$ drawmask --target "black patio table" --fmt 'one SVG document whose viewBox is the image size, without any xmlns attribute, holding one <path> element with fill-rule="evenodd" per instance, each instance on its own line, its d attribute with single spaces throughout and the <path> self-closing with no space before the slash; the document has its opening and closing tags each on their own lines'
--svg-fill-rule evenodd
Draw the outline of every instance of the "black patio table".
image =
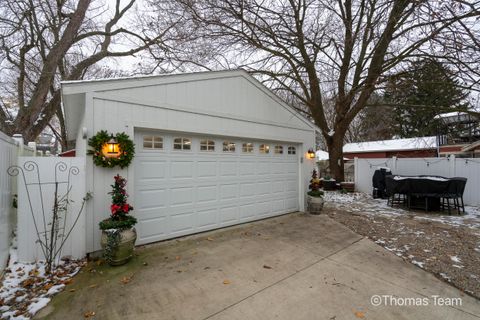
<svg viewBox="0 0 480 320">
<path fill-rule="evenodd" d="M 397 175 L 393 176 L 387 176 L 386 179 L 388 179 L 387 186 L 387 193 L 395 199 L 395 194 L 400 194 L 406 196 L 406 203 L 409 209 L 413 208 L 420 209 L 424 209 L 425 211 L 434 210 L 440 210 L 441 205 L 440 201 L 448 192 L 451 179 L 440 176 L 423 175 L 413 176 L 406 176 Z"/>
</svg>

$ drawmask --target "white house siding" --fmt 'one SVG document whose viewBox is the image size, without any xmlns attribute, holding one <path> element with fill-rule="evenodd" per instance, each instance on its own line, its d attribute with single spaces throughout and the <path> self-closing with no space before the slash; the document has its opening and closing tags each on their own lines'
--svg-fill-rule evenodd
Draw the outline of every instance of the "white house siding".
<svg viewBox="0 0 480 320">
<path fill-rule="evenodd" d="M 257 141 L 277 141 L 299 145 L 297 151 L 302 159 L 299 165 L 298 194 L 300 211 L 304 209 L 304 196 L 311 171 L 314 165 L 314 160 L 304 159 L 306 151 L 314 145 L 315 138 L 313 126 L 298 118 L 296 114 L 284 106 L 269 93 L 265 92 L 260 85 L 241 72 L 227 72 L 229 77 L 190 80 L 185 82 L 159 84 L 165 77 L 159 80 L 151 79 L 144 80 L 148 86 L 131 87 L 133 82 L 129 82 L 120 90 L 110 86 L 110 81 L 86 84 L 85 103 L 85 120 L 84 125 L 90 137 L 100 130 L 107 130 L 111 132 L 125 132 L 133 138 L 136 130 L 157 129 L 165 131 L 217 136 L 236 137 L 240 139 L 253 139 Z M 93 166 L 91 160 L 87 157 L 87 190 L 93 191 L 94 198 L 87 207 L 87 248 L 89 252 L 99 250 L 99 237 L 98 222 L 109 215 L 110 198 L 108 194 L 115 174 L 119 173 L 129 179 L 128 188 L 132 205 L 136 208 L 134 187 L 135 175 L 134 165 L 122 170 L 118 168 L 110 169 Z M 79 83 L 64 87 L 64 94 L 80 92 Z M 77 153 L 83 155 L 86 151 L 85 140 L 77 142 Z M 79 134 L 78 139 L 83 140 Z"/>
</svg>

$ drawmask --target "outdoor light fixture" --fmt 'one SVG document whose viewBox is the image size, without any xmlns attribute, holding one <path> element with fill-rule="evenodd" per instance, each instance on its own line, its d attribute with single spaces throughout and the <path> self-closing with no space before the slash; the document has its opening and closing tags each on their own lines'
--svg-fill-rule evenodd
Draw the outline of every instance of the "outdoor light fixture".
<svg viewBox="0 0 480 320">
<path fill-rule="evenodd" d="M 109 141 L 103 146 L 102 150 L 104 155 L 109 158 L 116 158 L 120 155 L 119 144 L 112 134 L 112 136 Z"/>
<path fill-rule="evenodd" d="M 315 153 L 313 149 L 311 148 L 310 148 L 307 153 L 308 158 L 310 159 L 314 159 L 315 157 Z"/>
</svg>

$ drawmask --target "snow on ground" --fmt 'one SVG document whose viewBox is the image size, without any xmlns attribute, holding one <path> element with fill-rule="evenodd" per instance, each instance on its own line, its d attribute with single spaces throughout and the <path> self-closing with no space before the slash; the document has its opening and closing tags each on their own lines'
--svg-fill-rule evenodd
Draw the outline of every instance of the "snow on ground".
<svg viewBox="0 0 480 320">
<path fill-rule="evenodd" d="M 450 258 L 453 262 L 460 263 L 461 263 L 461 259 L 456 256 L 450 256 Z"/>
<path fill-rule="evenodd" d="M 336 206 L 340 206 L 344 209 L 360 214 L 373 215 L 389 216 L 408 215 L 414 212 L 405 208 L 395 207 L 390 207 L 385 199 L 374 199 L 369 195 L 362 193 L 350 193 L 344 194 L 333 191 L 325 191 L 324 197 L 326 202 L 334 203 Z M 415 211 L 411 218 L 422 220 L 427 220 L 439 222 L 453 226 L 465 226 L 474 229 L 480 229 L 480 207 L 465 206 L 465 214 L 458 215 L 456 211 L 452 209 L 452 215 L 435 213 L 425 213 L 421 211 Z"/>
<path fill-rule="evenodd" d="M 70 283 L 72 278 L 80 269 L 84 265 L 85 261 L 61 261 L 59 265 L 53 270 L 51 275 L 46 275 L 44 261 L 39 261 L 32 263 L 22 263 L 18 262 L 18 258 L 15 237 L 10 250 L 10 259 L 0 286 L 0 319 L 15 320 L 26 320 L 31 318 L 41 309 L 47 305 L 53 295 L 63 290 L 66 284 Z"/>
<path fill-rule="evenodd" d="M 325 213 L 335 220 L 345 225 L 355 232 L 372 239 L 376 243 L 397 256 L 425 270 L 433 273 L 457 287 L 480 299 L 480 270 L 478 266 L 480 262 L 480 209 L 475 207 L 466 207 L 466 213 L 459 215 L 454 210 L 450 216 L 447 212 L 427 212 L 397 207 L 390 207 L 385 199 L 373 199 L 371 195 L 359 193 L 346 193 L 325 191 Z"/>
</svg>

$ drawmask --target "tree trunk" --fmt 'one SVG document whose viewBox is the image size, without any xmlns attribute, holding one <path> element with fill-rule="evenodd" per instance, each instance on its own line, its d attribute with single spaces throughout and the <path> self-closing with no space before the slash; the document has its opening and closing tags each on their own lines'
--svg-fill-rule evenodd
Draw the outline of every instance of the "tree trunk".
<svg viewBox="0 0 480 320">
<path fill-rule="evenodd" d="M 329 156 L 329 166 L 331 175 L 336 179 L 336 181 L 340 182 L 344 181 L 344 174 L 343 151 L 343 135 L 335 132 L 335 134 L 327 139 L 327 145 Z"/>
<path fill-rule="evenodd" d="M 90 4 L 91 0 L 79 0 L 75 11 L 71 14 L 71 18 L 60 40 L 55 43 L 50 50 L 43 63 L 41 73 L 36 86 L 33 91 L 27 108 L 21 106 L 17 117 L 15 120 L 15 127 L 20 129 L 23 134 L 26 141 L 33 141 L 41 132 L 45 126 L 40 129 L 38 124 L 42 119 L 46 118 L 50 120 L 44 113 L 43 107 L 45 106 L 48 93 L 54 79 L 57 68 L 59 63 L 74 42 L 79 29 L 80 29 L 84 20 L 86 12 Z"/>
</svg>

